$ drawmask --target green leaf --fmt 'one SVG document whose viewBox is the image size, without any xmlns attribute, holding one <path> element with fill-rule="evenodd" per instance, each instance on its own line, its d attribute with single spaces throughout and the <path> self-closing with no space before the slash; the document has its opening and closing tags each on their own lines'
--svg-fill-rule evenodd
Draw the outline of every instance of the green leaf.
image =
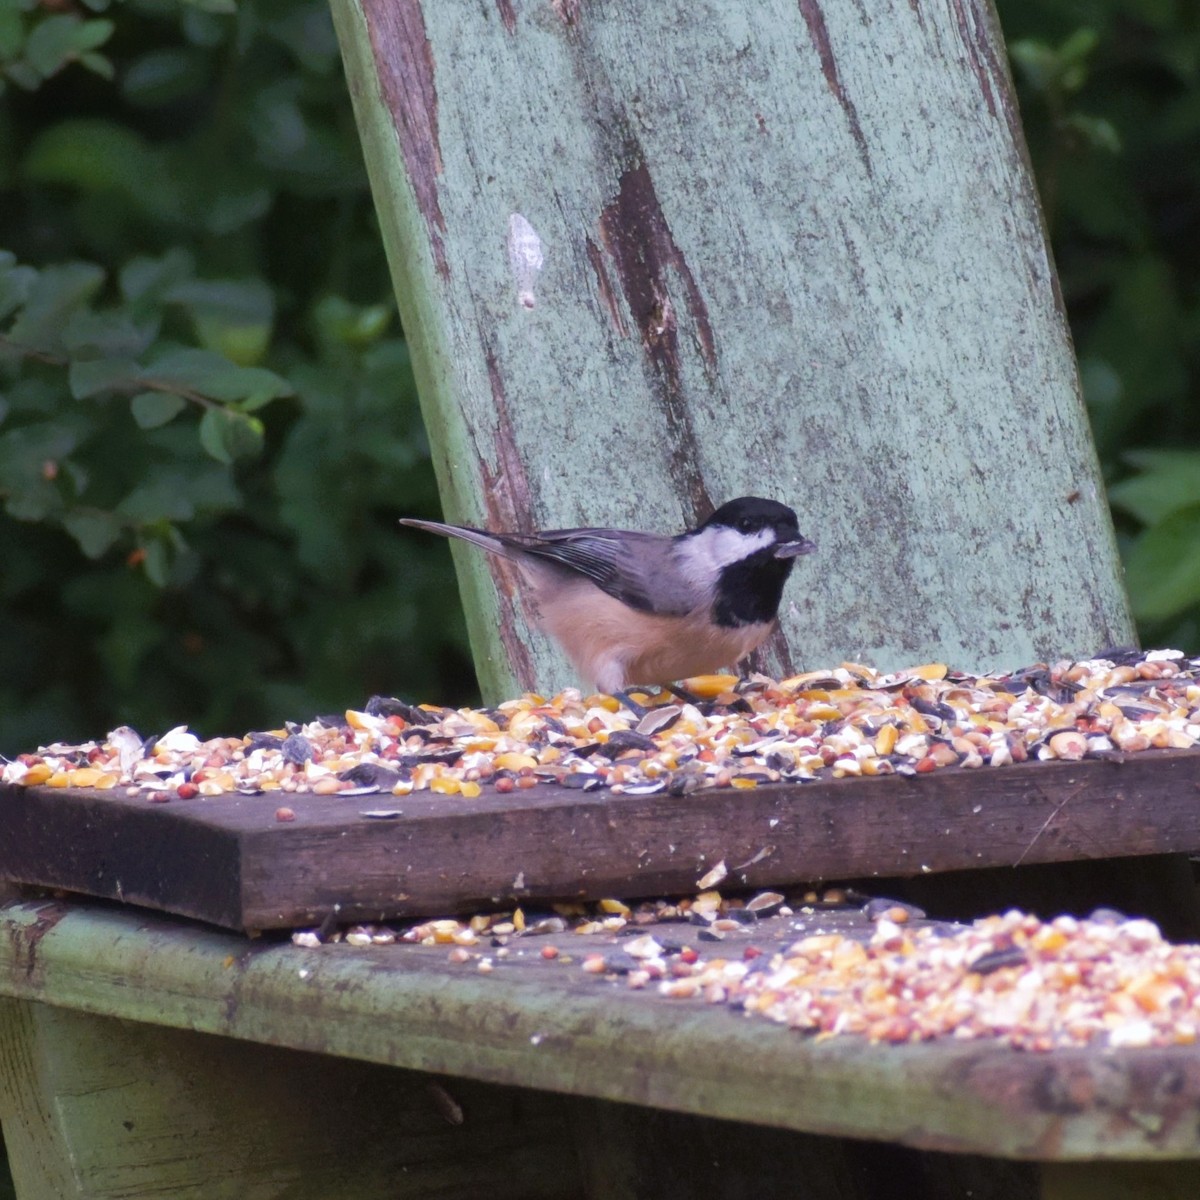
<svg viewBox="0 0 1200 1200">
<path fill-rule="evenodd" d="M 1099 43 L 1099 35 L 1095 29 L 1088 27 L 1082 27 L 1071 34 L 1063 41 L 1058 50 L 1058 56 L 1063 62 L 1070 63 L 1080 62 L 1089 56 L 1096 48 Z"/>
<path fill-rule="evenodd" d="M 241 401 L 233 402 L 231 406 L 241 413 L 250 413 L 258 411 L 277 397 L 270 392 L 264 391 L 251 394 Z"/>
<path fill-rule="evenodd" d="M 1200 602 L 1200 504 L 1173 514 L 1147 530 L 1131 547 L 1126 563 L 1126 577 L 1135 616 L 1141 621 L 1157 621 L 1171 618 Z"/>
<path fill-rule="evenodd" d="M 131 62 L 122 73 L 121 90 L 126 99 L 134 104 L 146 107 L 159 107 L 196 93 L 206 82 L 208 65 L 206 57 L 191 47 L 171 47 L 150 52 Z"/>
<path fill-rule="evenodd" d="M 262 218 L 271 208 L 273 197 L 271 190 L 261 185 L 233 190 L 222 190 L 205 208 L 201 215 L 205 228 L 212 233 L 222 235 L 234 232 Z"/>
<path fill-rule="evenodd" d="M 125 191 L 132 187 L 146 187 L 150 181 L 148 177 L 158 173 L 158 166 L 151 151 L 140 135 L 130 127 L 99 118 L 75 118 L 51 124 L 35 139 L 25 158 L 24 175 L 32 181 L 72 186 L 91 191 L 107 189 Z"/>
<path fill-rule="evenodd" d="M 7 514 L 15 520 L 33 522 L 43 521 L 62 510 L 63 504 L 61 495 L 51 482 L 39 478 L 31 481 L 25 486 L 7 493 L 4 507 Z M 0 495 L 5 495 L 5 491 L 0 488 Z"/>
<path fill-rule="evenodd" d="M 1109 489 L 1110 503 L 1130 513 L 1145 525 L 1155 525 L 1178 510 L 1200 504 L 1200 451 L 1172 450 L 1146 450 L 1125 455 L 1128 462 L 1143 469 L 1141 473 L 1120 482 Z"/>
<path fill-rule="evenodd" d="M 90 300 L 103 284 L 104 274 L 100 267 L 84 263 L 70 263 L 43 269 L 30 286 L 24 309 L 12 326 L 9 335 L 13 342 L 26 348 L 50 351 L 60 349 L 61 332 L 71 315 Z"/>
<path fill-rule="evenodd" d="M 25 59 L 44 78 L 54 74 L 75 52 L 75 36 L 81 21 L 79 17 L 68 14 L 47 16 L 37 23 L 29 33 L 25 48 Z"/>
<path fill-rule="evenodd" d="M 269 343 L 274 313 L 274 295 L 263 279 L 252 278 L 243 280 L 189 280 L 175 286 L 166 293 L 166 301 L 180 304 L 189 311 L 198 337 L 204 347 L 216 351 L 239 365 L 252 365 L 261 359 Z"/>
<path fill-rule="evenodd" d="M 1119 154 L 1122 148 L 1119 134 L 1111 122 L 1105 119 L 1076 112 L 1069 115 L 1062 122 L 1063 128 L 1079 135 L 1084 142 L 1093 148 L 1112 154 Z"/>
<path fill-rule="evenodd" d="M 114 30 L 115 26 L 113 21 L 106 19 L 90 19 L 80 22 L 76 27 L 72 40 L 73 49 L 81 55 L 94 50 L 108 41 Z"/>
<path fill-rule="evenodd" d="M 168 547 L 162 539 L 156 538 L 143 545 L 144 553 L 143 568 L 148 578 L 158 587 L 163 588 L 168 584 L 170 569 L 170 559 Z"/>
<path fill-rule="evenodd" d="M 1045 92 L 1056 77 L 1058 68 L 1058 60 L 1054 51 L 1044 42 L 1034 39 L 1022 39 L 1011 42 L 1008 48 L 1009 54 L 1031 87 L 1040 92 Z"/>
<path fill-rule="evenodd" d="M 187 521 L 194 517 L 195 509 L 183 485 L 183 478 L 176 476 L 166 476 L 153 479 L 138 486 L 120 501 L 115 510 L 130 521 L 147 524 L 152 524 L 164 521 Z"/>
<path fill-rule="evenodd" d="M 5 319 L 28 300 L 39 273 L 32 267 L 14 265 L 0 265 L 0 320 Z"/>
<path fill-rule="evenodd" d="M 160 305 L 168 291 L 194 273 L 194 263 L 191 253 L 177 245 L 158 258 L 140 256 L 130 259 L 122 268 L 119 275 L 119 283 L 122 294 L 131 303 Z"/>
<path fill-rule="evenodd" d="M 122 531 L 122 525 L 112 514 L 98 511 L 93 512 L 75 511 L 64 516 L 62 523 L 67 532 L 76 539 L 86 557 L 93 559 L 99 558 L 118 540 Z"/>
<path fill-rule="evenodd" d="M 291 385 L 279 375 L 262 368 L 238 366 L 222 356 L 211 351 L 189 348 L 180 348 L 168 352 L 145 368 L 143 378 L 148 382 L 158 381 L 183 387 L 219 401 L 234 402 L 264 395 L 274 398 L 293 394 Z"/>
<path fill-rule="evenodd" d="M 158 392 L 142 392 L 132 398 L 131 403 L 132 414 L 139 427 L 143 429 L 152 429 L 167 424 L 182 412 L 187 406 L 186 400 L 176 395 Z"/>
<path fill-rule="evenodd" d="M 315 308 L 313 314 L 314 323 L 323 336 L 350 347 L 361 348 L 375 341 L 385 333 L 394 313 L 393 305 L 387 304 L 360 306 L 352 304 L 340 296 L 330 295 L 322 298 Z"/>
<path fill-rule="evenodd" d="M 152 325 L 139 326 L 126 313 L 113 311 L 97 312 L 87 309 L 80 309 L 71 315 L 63 329 L 62 344 L 72 355 L 113 357 L 117 356 L 138 357 L 150 347 L 156 331 Z"/>
<path fill-rule="evenodd" d="M 58 14 L 46 17 L 37 23 L 29 33 L 24 50 L 25 60 L 42 76 L 47 79 L 68 62 L 94 51 L 111 37 L 114 27 L 113 21 L 103 19 L 84 20 L 73 14 Z"/>
<path fill-rule="evenodd" d="M 0 490 L 24 488 L 43 478 L 45 462 L 57 462 L 72 452 L 79 442 L 75 431 L 53 421 L 42 421 L 16 428 L 0 435 Z"/>
<path fill-rule="evenodd" d="M 105 359 L 73 361 L 68 368 L 68 383 L 72 396 L 76 399 L 85 399 L 102 393 L 127 387 L 138 379 L 140 370 L 136 362 L 126 359 Z"/>
<path fill-rule="evenodd" d="M 8 61 L 4 66 L 4 72 L 8 79 L 24 90 L 33 91 L 37 89 L 42 81 L 42 76 L 31 66 L 23 60 Z"/>
<path fill-rule="evenodd" d="M 0 61 L 14 58 L 20 53 L 25 41 L 25 31 L 20 12 L 12 4 L 0 3 Z"/>
<path fill-rule="evenodd" d="M 239 458 L 257 455 L 261 450 L 263 439 L 263 425 L 257 418 L 221 408 L 207 410 L 200 423 L 200 439 L 204 449 L 218 461 L 230 464 Z"/>
<path fill-rule="evenodd" d="M 115 511 L 123 517 L 144 526 L 165 526 L 177 521 L 190 521 L 200 513 L 217 514 L 237 509 L 242 504 L 242 497 L 234 483 L 228 466 L 201 459 L 178 465 L 160 465 L 153 467 L 115 507 Z"/>
<path fill-rule="evenodd" d="M 111 81 L 115 76 L 115 67 L 109 58 L 96 52 L 86 52 L 79 57 L 80 64 L 95 74 L 106 80 Z"/>
<path fill-rule="evenodd" d="M 168 169 L 163 155 L 153 148 L 131 127 L 100 118 L 74 118 L 49 124 L 34 140 L 24 158 L 24 176 L 31 181 L 73 187 L 85 192 L 111 192 L 119 194 L 136 210 L 157 220 L 176 221 L 184 219 L 186 209 L 180 177 Z"/>
</svg>

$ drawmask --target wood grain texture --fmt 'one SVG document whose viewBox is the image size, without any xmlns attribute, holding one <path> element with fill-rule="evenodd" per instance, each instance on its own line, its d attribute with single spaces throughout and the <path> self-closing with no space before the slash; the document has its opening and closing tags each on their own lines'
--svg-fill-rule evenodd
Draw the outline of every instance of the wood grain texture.
<svg viewBox="0 0 1200 1200">
<path fill-rule="evenodd" d="M 12 1000 L 0 1000 L 0 1110 L 19 1200 L 127 1200 L 131 1197 L 213 1200 L 470 1200 L 485 1194 L 500 1200 L 576 1200 L 581 1190 L 564 1114 L 549 1097 L 448 1080 L 460 1119 L 455 1125 L 444 1115 L 443 1083 L 425 1074 L 381 1069 L 361 1062 L 342 1060 Z"/>
<path fill-rule="evenodd" d="M 0 844 L 0 878 L 127 901 L 240 929 L 311 925 L 334 913 L 341 921 L 438 914 L 557 899 L 654 896 L 693 892 L 698 879 L 721 860 L 730 868 L 725 887 L 760 887 L 818 880 L 917 876 L 953 870 L 1200 851 L 1200 751 L 1150 751 L 1120 761 L 1036 762 L 976 771 L 948 769 L 914 778 L 896 776 L 695 792 L 685 797 L 585 793 L 547 785 L 502 795 L 490 791 L 473 800 L 424 794 L 330 798 L 289 794 L 296 821 L 277 823 L 275 799 L 234 795 L 160 805 L 110 792 L 0 788 L 6 836 Z M 372 820 L 360 814 L 382 804 L 404 814 L 395 820 Z"/>
<path fill-rule="evenodd" d="M 1013 101 L 1004 50 L 989 0 L 883 0 L 865 20 L 859 5 L 829 0 L 705 0 L 680 6 L 625 0 L 435 4 L 411 0 L 340 0 L 332 6 L 449 520 L 504 528 L 611 524 L 676 531 L 736 494 L 768 494 L 793 504 L 822 549 L 795 571 L 768 666 L 816 667 L 849 658 L 889 669 L 937 657 L 968 669 L 992 669 L 1131 641 L 1133 635 L 1064 318 Z M 533 625 L 509 566 L 455 547 L 479 674 L 489 698 L 573 681 L 568 665 Z M 525 219 L 541 243 L 542 269 L 515 271 L 509 243 L 514 213 Z"/>
<path fill-rule="evenodd" d="M 1200 1157 L 1200 1048 L 1022 1053 L 988 1042 L 944 1042 L 883 1048 L 848 1037 L 816 1043 L 789 1030 L 698 1002 L 675 1001 L 598 980 L 570 965 L 528 970 L 501 962 L 490 976 L 447 963 L 443 947 L 325 947 L 311 951 L 187 926 L 177 921 L 85 904 L 25 903 L 0 909 L 0 994 L 76 1010 L 380 1063 L 815 1133 L 884 1139 L 928 1149 L 1047 1161 L 1114 1159 L 1163 1160 Z"/>
</svg>

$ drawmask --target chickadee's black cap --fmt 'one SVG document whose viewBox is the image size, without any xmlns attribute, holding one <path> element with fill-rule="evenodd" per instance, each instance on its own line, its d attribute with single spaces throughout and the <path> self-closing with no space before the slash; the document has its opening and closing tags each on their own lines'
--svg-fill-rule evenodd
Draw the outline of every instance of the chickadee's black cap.
<svg viewBox="0 0 1200 1200">
<path fill-rule="evenodd" d="M 772 528 L 783 535 L 798 536 L 798 523 L 796 513 L 789 507 L 777 501 L 760 497 L 746 496 L 729 501 L 722 505 L 704 522 L 704 526 L 718 525 L 745 531 Z"/>
</svg>

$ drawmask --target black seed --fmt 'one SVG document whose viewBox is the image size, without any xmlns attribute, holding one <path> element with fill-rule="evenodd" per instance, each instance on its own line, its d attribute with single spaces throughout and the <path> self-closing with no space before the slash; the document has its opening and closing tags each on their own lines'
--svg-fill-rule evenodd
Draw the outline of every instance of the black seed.
<svg viewBox="0 0 1200 1200">
<path fill-rule="evenodd" d="M 456 763 L 463 755 L 465 751 L 461 749 L 439 749 L 411 754 L 402 754 L 397 761 L 402 765 L 409 767 L 416 766 L 426 763 L 439 763 L 449 765 Z"/>
<path fill-rule="evenodd" d="M 623 752 L 631 749 L 652 752 L 658 749 L 657 745 L 652 739 L 633 730 L 616 730 L 611 733 L 607 742 L 599 747 L 599 753 L 606 758 L 613 759 Z"/>
<path fill-rule="evenodd" d="M 606 955 L 604 960 L 606 972 L 621 975 L 627 974 L 631 971 L 640 969 L 641 965 L 638 959 L 624 951 L 618 950 Z"/>
<path fill-rule="evenodd" d="M 567 788 L 586 791 L 593 791 L 603 787 L 603 781 L 599 776 L 582 772 L 573 772 L 565 775 L 561 780 L 561 785 Z"/>
<path fill-rule="evenodd" d="M 370 716 L 400 716 L 410 725 L 422 725 L 433 724 L 440 720 L 439 714 L 424 710 L 393 697 L 374 695 L 367 702 L 364 711 Z"/>
<path fill-rule="evenodd" d="M 970 972 L 982 975 L 987 975 L 1001 969 L 1018 966 L 1024 966 L 1029 962 L 1024 950 L 1015 946 L 984 953 L 976 958 L 967 968 Z"/>
<path fill-rule="evenodd" d="M 917 711 L 926 716 L 933 716 L 943 722 L 955 723 L 958 719 L 958 715 L 949 705 L 938 701 L 927 701 L 919 697 L 914 697 L 910 702 L 911 706 Z"/>
<path fill-rule="evenodd" d="M 363 762 L 341 773 L 338 778 L 353 783 L 358 786 L 375 786 L 389 789 L 402 780 L 402 773 L 398 770 L 376 763 Z"/>
<path fill-rule="evenodd" d="M 311 744 L 303 735 L 292 733 L 281 744 L 281 752 L 285 761 L 301 765 L 314 758 L 314 752 Z"/>
</svg>

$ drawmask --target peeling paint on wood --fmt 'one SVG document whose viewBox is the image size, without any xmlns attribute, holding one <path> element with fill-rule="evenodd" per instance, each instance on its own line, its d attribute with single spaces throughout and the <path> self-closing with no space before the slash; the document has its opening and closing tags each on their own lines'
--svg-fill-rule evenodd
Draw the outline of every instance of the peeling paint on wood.
<svg viewBox="0 0 1200 1200">
<path fill-rule="evenodd" d="M 813 45 L 819 57 L 822 71 L 829 89 L 843 109 L 854 141 L 867 172 L 871 175 L 871 164 L 868 146 L 859 121 L 856 108 L 839 75 L 838 64 L 831 44 L 828 30 L 819 0 L 797 0 Z"/>
<path fill-rule="evenodd" d="M 512 0 L 495 0 L 496 6 L 507 33 L 512 34 L 516 32 L 517 20 L 516 12 L 513 5 Z"/>
<path fill-rule="evenodd" d="M 485 525 L 500 516 L 488 494 L 508 488 L 506 523 L 525 528 L 599 524 L 678 531 L 712 505 L 740 494 L 768 494 L 793 505 L 822 545 L 789 582 L 770 666 L 821 667 L 849 658 L 891 669 L 934 658 L 981 671 L 1131 642 L 1133 635 L 1102 487 L 994 15 L 987 0 L 886 0 L 869 8 L 810 0 L 697 0 L 689 5 L 513 3 L 514 28 L 494 2 L 467 6 L 352 0 L 333 6 L 449 520 Z M 576 681 L 565 660 L 510 597 L 481 554 L 456 556 L 483 689 L 494 700 L 532 677 L 543 691 Z M 552 252 L 537 275 L 534 308 L 521 303 L 505 243 L 511 214 L 520 213 Z"/>
<path fill-rule="evenodd" d="M 439 271 L 444 277 L 448 270 L 444 247 L 446 225 L 438 197 L 438 179 L 443 170 L 438 131 L 438 104 L 432 47 L 426 35 L 421 0 L 364 0 L 380 86 L 386 103 L 395 120 L 396 132 L 418 203 L 429 230 L 429 239 Z"/>
<path fill-rule="evenodd" d="M 627 305 L 640 334 L 649 365 L 648 380 L 654 398 L 663 413 L 674 484 L 687 499 L 689 524 L 705 519 L 716 508 L 704 482 L 699 447 L 681 371 L 679 329 L 668 276 L 670 270 L 680 281 L 706 365 L 715 368 L 716 356 L 707 310 L 693 275 L 672 236 L 656 194 L 652 178 L 644 162 L 622 172 L 617 196 L 599 215 L 600 236 L 610 256 Z"/>
<path fill-rule="evenodd" d="M 602 251 L 595 241 L 589 236 L 585 241 L 587 257 L 594 273 L 601 300 L 611 320 L 614 329 L 620 337 L 629 337 L 629 328 L 618 302 L 609 276 Z"/>
<path fill-rule="evenodd" d="M 488 529 L 530 532 L 530 514 L 533 510 L 532 494 L 509 414 L 503 381 L 495 353 L 488 349 L 486 359 L 496 422 L 490 455 L 481 452 L 479 458 Z M 498 590 L 508 603 L 499 613 L 498 635 L 518 686 L 531 691 L 537 686 L 537 670 L 517 622 L 517 614 L 524 601 L 520 569 L 511 560 L 495 555 L 486 555 L 486 563 Z"/>
</svg>

